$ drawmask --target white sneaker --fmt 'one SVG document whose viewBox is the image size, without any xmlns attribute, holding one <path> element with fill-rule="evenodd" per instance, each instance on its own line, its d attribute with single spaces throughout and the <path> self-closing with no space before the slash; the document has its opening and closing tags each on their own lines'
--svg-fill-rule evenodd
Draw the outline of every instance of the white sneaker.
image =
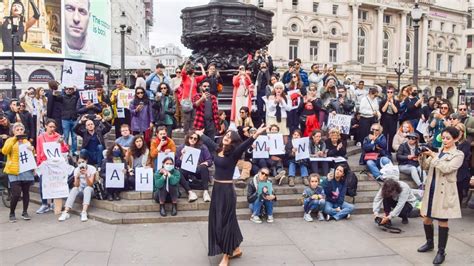
<svg viewBox="0 0 474 266">
<path fill-rule="evenodd" d="M 255 222 L 253 223 L 261 224 L 262 222 L 262 220 L 258 217 L 260 216 L 254 215 L 256 216 L 252 216 L 250 219 L 250 221 Z"/>
<path fill-rule="evenodd" d="M 349 213 L 346 217 L 346 219 L 350 219 L 351 217 L 351 215 Z"/>
<path fill-rule="evenodd" d="M 206 189 L 203 193 L 203 198 L 204 202 L 210 202 L 211 200 L 211 198 L 208 191 Z"/>
<path fill-rule="evenodd" d="M 84 222 L 88 221 L 88 217 L 87 212 L 83 211 L 82 213 L 81 211 L 81 221 Z"/>
<path fill-rule="evenodd" d="M 198 198 L 198 196 L 193 191 L 189 191 L 188 196 L 188 202 L 193 202 L 197 200 Z"/>
<path fill-rule="evenodd" d="M 324 221 L 325 219 L 325 218 L 322 212 L 320 210 L 318 213 L 318 220 L 320 221 Z"/>
<path fill-rule="evenodd" d="M 303 218 L 304 218 L 305 221 L 309 222 L 313 222 L 313 218 L 312 218 L 310 213 L 305 213 Z"/>
<path fill-rule="evenodd" d="M 64 221 L 70 218 L 70 214 L 67 212 L 63 211 L 58 219 L 58 221 Z"/>
<path fill-rule="evenodd" d="M 42 214 L 50 211 L 51 210 L 49 206 L 47 205 L 41 205 L 39 209 L 36 212 L 36 214 Z"/>
<path fill-rule="evenodd" d="M 269 223 L 273 223 L 274 221 L 273 215 L 269 215 L 267 218 L 267 222 Z"/>
</svg>

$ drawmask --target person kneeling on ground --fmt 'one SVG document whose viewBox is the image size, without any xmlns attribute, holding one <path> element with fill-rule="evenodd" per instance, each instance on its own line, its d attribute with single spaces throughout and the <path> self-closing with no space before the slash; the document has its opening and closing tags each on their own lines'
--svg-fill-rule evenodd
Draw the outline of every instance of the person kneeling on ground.
<svg viewBox="0 0 474 266">
<path fill-rule="evenodd" d="M 314 209 L 314 211 L 318 212 L 318 221 L 324 221 L 324 217 L 323 212 L 325 204 L 325 194 L 324 190 L 320 185 L 320 175 L 314 173 L 309 176 L 309 187 L 306 187 L 303 192 L 304 220 L 311 223 L 314 219 L 311 217 L 311 213 Z"/>
<path fill-rule="evenodd" d="M 171 215 L 176 217 L 177 213 L 178 187 L 181 178 L 180 173 L 175 167 L 173 159 L 170 157 L 168 157 L 163 160 L 161 169 L 155 173 L 154 178 L 154 185 L 155 201 L 159 202 L 160 206 L 160 215 L 164 217 L 168 215 L 167 214 L 165 208 L 165 204 L 168 194 L 171 198 L 172 206 Z"/>
<path fill-rule="evenodd" d="M 270 170 L 267 168 L 261 168 L 257 175 L 254 176 L 253 180 L 249 183 L 247 191 L 247 199 L 250 205 L 249 206 L 252 212 L 251 221 L 255 223 L 262 223 L 262 221 L 259 217 L 262 211 L 261 208 L 263 204 L 265 206 L 266 214 L 268 215 L 267 222 L 270 223 L 274 222 L 273 215 L 273 204 L 276 199 L 272 186 L 272 182 L 268 178 L 270 174 Z"/>
<path fill-rule="evenodd" d="M 402 218 L 402 224 L 408 224 L 408 217 L 417 217 L 411 214 L 414 209 L 416 201 L 416 198 L 411 189 L 405 182 L 393 180 L 388 178 L 378 192 L 374 199 L 373 206 L 373 210 L 374 216 L 379 217 L 379 210 L 383 207 L 384 214 L 382 218 L 381 224 L 391 224 L 392 219 L 397 216 Z"/>
<path fill-rule="evenodd" d="M 334 172 L 328 174 L 328 178 L 323 187 L 326 195 L 326 199 L 324 211 L 327 215 L 327 220 L 334 219 L 337 221 L 343 218 L 349 219 L 351 214 L 354 209 L 354 205 L 348 203 L 344 201 L 347 190 L 346 177 L 350 170 L 344 165 L 340 165 L 336 167 Z"/>
<path fill-rule="evenodd" d="M 80 155 L 78 162 L 78 167 L 74 171 L 74 187 L 71 189 L 65 205 L 65 210 L 63 211 L 58 219 L 60 221 L 64 221 L 70 218 L 69 212 L 73 205 L 78 194 L 83 194 L 83 206 L 81 214 L 81 221 L 84 222 L 88 220 L 87 211 L 91 201 L 92 196 L 94 191 L 93 186 L 95 178 L 97 171 L 95 167 L 87 164 L 87 156 Z"/>
</svg>

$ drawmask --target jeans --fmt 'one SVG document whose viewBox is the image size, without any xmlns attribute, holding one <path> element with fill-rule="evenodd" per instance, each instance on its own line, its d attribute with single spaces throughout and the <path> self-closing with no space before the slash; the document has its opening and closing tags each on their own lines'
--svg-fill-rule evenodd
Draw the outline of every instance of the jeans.
<svg viewBox="0 0 474 266">
<path fill-rule="evenodd" d="M 92 187 L 86 186 L 86 187 L 82 189 L 78 187 L 74 187 L 71 189 L 68 197 L 65 204 L 65 207 L 70 208 L 72 208 L 74 203 L 77 196 L 82 193 L 83 195 L 83 205 L 90 205 L 90 203 L 94 190 Z"/>
<path fill-rule="evenodd" d="M 94 150 L 81 149 L 80 154 L 83 155 L 87 156 L 88 160 L 88 163 L 94 165 L 100 165 L 102 162 L 103 158 L 103 154 L 104 148 L 102 145 L 98 145 L 96 149 Z"/>
<path fill-rule="evenodd" d="M 408 164 L 404 164 L 406 165 L 399 165 L 399 169 L 401 173 L 407 174 L 411 176 L 411 177 L 417 185 L 418 186 L 420 186 L 422 183 L 422 179 L 420 175 L 420 173 L 422 173 L 421 167 L 420 166 L 416 167 L 412 165 Z"/>
<path fill-rule="evenodd" d="M 315 200 L 310 198 L 306 198 L 305 200 L 304 198 L 304 212 L 307 213 L 314 210 L 319 211 L 323 211 L 325 206 L 325 200 L 323 199 L 319 200 Z"/>
<path fill-rule="evenodd" d="M 294 177 L 296 173 L 296 166 L 299 166 L 300 168 L 300 173 L 302 177 L 307 177 L 308 175 L 308 171 L 306 165 L 303 163 L 297 163 L 294 161 L 290 161 L 288 170 L 289 172 L 289 176 L 290 176 Z"/>
<path fill-rule="evenodd" d="M 66 143 L 69 144 L 69 136 L 71 136 L 71 151 L 73 155 L 76 152 L 77 148 L 77 137 L 73 130 L 74 125 L 75 127 L 76 121 L 74 120 L 62 120 L 63 136 Z"/>
<path fill-rule="evenodd" d="M 338 220 L 342 219 L 346 217 L 354 211 L 354 205 L 344 202 L 340 208 L 341 210 L 338 212 L 334 209 L 338 207 L 337 206 L 336 204 L 328 201 L 326 201 L 324 208 L 324 212 L 332 217 L 337 220 Z"/>
<path fill-rule="evenodd" d="M 261 214 L 261 209 L 262 205 L 264 205 L 266 210 L 266 214 L 269 216 L 273 215 L 273 201 L 265 200 L 261 200 L 257 199 L 257 200 L 249 205 L 249 206 L 252 211 L 252 213 L 255 217 L 255 215 L 260 216 Z"/>
<path fill-rule="evenodd" d="M 367 166 L 370 172 L 376 179 L 380 177 L 381 175 L 380 170 L 383 166 L 384 165 L 390 163 L 391 161 L 389 158 L 384 156 L 375 161 L 373 160 L 368 160 L 367 162 Z"/>
<path fill-rule="evenodd" d="M 330 163 L 326 162 L 311 161 L 310 164 L 312 173 L 319 173 L 320 168 L 322 168 L 322 172 L 321 175 L 326 177 L 329 171 L 329 164 Z"/>
</svg>

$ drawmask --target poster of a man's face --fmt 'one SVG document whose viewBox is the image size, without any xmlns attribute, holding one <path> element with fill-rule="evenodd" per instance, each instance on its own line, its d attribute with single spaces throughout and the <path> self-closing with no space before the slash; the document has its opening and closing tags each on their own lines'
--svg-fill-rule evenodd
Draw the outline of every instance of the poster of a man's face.
<svg viewBox="0 0 474 266">
<path fill-rule="evenodd" d="M 90 5 L 89 0 L 64 0 L 65 33 L 66 41 L 69 48 L 75 50 L 81 50 L 85 46 L 87 38 L 87 33 L 90 17 Z"/>
</svg>

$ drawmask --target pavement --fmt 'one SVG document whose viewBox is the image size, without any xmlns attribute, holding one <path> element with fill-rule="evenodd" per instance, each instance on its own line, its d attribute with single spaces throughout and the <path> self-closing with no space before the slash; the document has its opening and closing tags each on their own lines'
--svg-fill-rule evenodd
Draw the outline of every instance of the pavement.
<svg viewBox="0 0 474 266">
<path fill-rule="evenodd" d="M 121 225 L 104 224 L 96 221 L 80 222 L 79 216 L 73 215 L 66 222 L 58 222 L 52 213 L 37 215 L 33 213 L 39 206 L 31 203 L 29 210 L 32 220 L 26 221 L 20 220 L 13 224 L 8 222 L 8 210 L 1 205 L 0 210 L 0 265 L 145 265 L 217 265 L 222 256 L 207 257 L 207 222 Z M 428 253 L 417 253 L 416 249 L 425 242 L 421 219 L 410 219 L 409 225 L 402 225 L 398 217 L 394 222 L 394 226 L 400 226 L 404 231 L 400 234 L 391 234 L 383 231 L 375 226 L 371 215 L 353 215 L 350 220 L 307 223 L 302 218 L 284 219 L 276 219 L 273 224 L 255 224 L 249 221 L 239 221 L 245 241 L 241 245 L 243 257 L 231 261 L 231 265 L 427 265 L 431 264 L 436 251 Z M 463 218 L 450 221 L 450 236 L 448 242 L 445 265 L 474 265 L 474 210 L 463 209 Z M 21 219 L 18 209 L 17 217 Z"/>
</svg>

